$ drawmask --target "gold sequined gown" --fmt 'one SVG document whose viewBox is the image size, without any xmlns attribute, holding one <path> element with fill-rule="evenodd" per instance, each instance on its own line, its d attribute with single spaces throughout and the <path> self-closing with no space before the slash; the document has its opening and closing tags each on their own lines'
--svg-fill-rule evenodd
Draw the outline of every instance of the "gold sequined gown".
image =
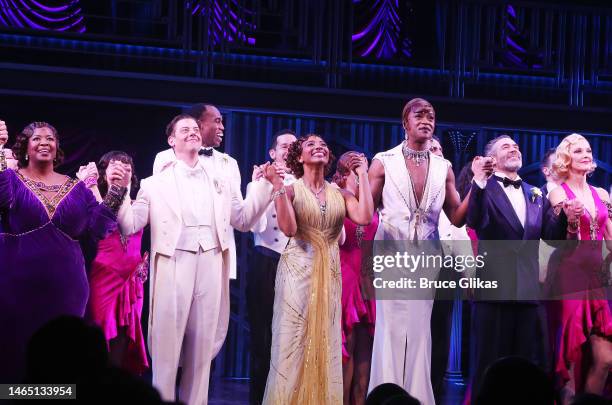
<svg viewBox="0 0 612 405">
<path fill-rule="evenodd" d="M 295 194 L 293 204 L 298 230 L 296 235 L 290 239 L 281 257 L 277 271 L 272 332 L 271 362 L 263 404 L 303 404 L 307 405 L 342 404 L 343 387 L 342 381 L 341 296 L 341 279 L 338 241 L 342 228 L 345 212 L 344 200 L 339 190 L 325 184 L 326 208 L 322 210 L 315 196 L 299 179 L 293 186 Z"/>
</svg>

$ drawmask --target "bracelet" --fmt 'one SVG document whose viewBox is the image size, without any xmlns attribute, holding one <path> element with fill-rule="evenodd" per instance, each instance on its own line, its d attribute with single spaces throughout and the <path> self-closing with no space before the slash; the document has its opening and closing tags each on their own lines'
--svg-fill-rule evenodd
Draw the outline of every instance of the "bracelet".
<svg viewBox="0 0 612 405">
<path fill-rule="evenodd" d="M 105 197 L 102 203 L 112 210 L 116 215 L 122 203 L 128 188 L 119 186 L 113 184 L 109 188 Z"/>
<path fill-rule="evenodd" d="M 283 187 L 277 191 L 273 192 L 271 196 L 271 201 L 274 201 L 277 197 L 281 196 L 281 195 L 286 193 L 286 191 L 285 187 Z"/>
<path fill-rule="evenodd" d="M 2 172 L 6 170 L 7 168 L 7 166 L 5 154 L 4 150 L 0 150 L 0 172 Z"/>
<path fill-rule="evenodd" d="M 96 177 L 92 176 L 85 178 L 83 181 L 88 189 L 89 188 L 90 188 L 97 184 L 97 180 Z"/>
</svg>

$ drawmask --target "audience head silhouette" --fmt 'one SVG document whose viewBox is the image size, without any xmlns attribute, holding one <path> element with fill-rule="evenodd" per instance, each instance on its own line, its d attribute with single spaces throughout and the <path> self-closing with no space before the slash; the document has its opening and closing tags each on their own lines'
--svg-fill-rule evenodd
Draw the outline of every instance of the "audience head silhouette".
<svg viewBox="0 0 612 405">
<path fill-rule="evenodd" d="M 369 394 L 366 399 L 366 405 L 420 405 L 420 402 L 412 396 L 400 386 L 392 383 L 384 383 L 374 388 Z"/>
<path fill-rule="evenodd" d="M 541 405 L 553 405 L 555 401 L 554 388 L 552 382 L 545 372 L 527 360 L 519 357 L 506 357 L 498 360 L 489 366 L 485 373 L 482 385 L 475 402 L 476 405 L 534 404 Z"/>
</svg>

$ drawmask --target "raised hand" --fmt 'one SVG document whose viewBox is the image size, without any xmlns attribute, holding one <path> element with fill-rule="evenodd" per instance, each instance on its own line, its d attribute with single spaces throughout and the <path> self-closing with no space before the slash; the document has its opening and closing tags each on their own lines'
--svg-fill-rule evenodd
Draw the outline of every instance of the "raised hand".
<svg viewBox="0 0 612 405">
<path fill-rule="evenodd" d="M 127 174 L 127 172 L 124 167 L 120 164 L 116 164 L 112 165 L 109 165 L 107 169 L 107 175 L 110 181 L 110 183 L 121 187 L 127 187 L 130 182 L 130 178 Z"/>
<path fill-rule="evenodd" d="M 253 166 L 252 180 L 253 182 L 258 180 L 264 177 L 264 173 L 260 166 L 256 165 Z"/>
<path fill-rule="evenodd" d="M 278 169 L 273 165 L 272 165 L 268 162 L 267 161 L 264 165 L 260 166 L 264 172 L 264 175 L 266 179 L 274 185 L 282 185 L 282 181 L 283 181 Z"/>
<path fill-rule="evenodd" d="M 2 149 L 7 142 L 8 140 L 8 132 L 7 127 L 4 121 L 0 120 L 0 149 Z"/>
<path fill-rule="evenodd" d="M 491 157 L 476 156 L 472 162 L 472 170 L 474 174 L 474 179 L 481 181 L 486 181 L 492 174 L 494 170 L 495 166 L 495 159 Z"/>
<path fill-rule="evenodd" d="M 563 204 L 563 210 L 568 218 L 568 222 L 573 223 L 579 223 L 580 219 L 584 212 L 584 207 L 583 203 L 576 199 L 566 200 Z"/>
<path fill-rule="evenodd" d="M 351 170 L 355 172 L 358 176 L 360 173 L 367 173 L 368 169 L 368 163 L 367 159 L 363 153 L 356 153 L 351 156 L 349 163 L 349 166 Z"/>
<path fill-rule="evenodd" d="M 85 179 L 90 178 L 97 180 L 99 176 L 98 170 L 96 164 L 93 162 L 89 162 L 88 164 L 84 166 L 80 166 L 78 171 L 76 174 L 77 178 L 84 181 Z"/>
<path fill-rule="evenodd" d="M 11 149 L 2 149 L 0 153 L 4 153 L 5 158 L 6 160 L 7 168 L 11 169 L 16 171 L 18 168 L 18 162 L 15 157 Z"/>
</svg>

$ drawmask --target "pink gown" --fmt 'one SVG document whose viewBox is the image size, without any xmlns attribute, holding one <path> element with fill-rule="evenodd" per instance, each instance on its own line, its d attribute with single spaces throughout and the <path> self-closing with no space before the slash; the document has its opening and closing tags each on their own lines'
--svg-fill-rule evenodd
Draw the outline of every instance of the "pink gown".
<svg viewBox="0 0 612 405">
<path fill-rule="evenodd" d="M 125 242 L 121 241 L 120 231 L 116 230 L 98 243 L 98 252 L 92 263 L 89 276 L 90 288 L 90 295 L 88 305 L 88 315 L 103 330 L 107 343 L 118 335 L 118 328 L 124 328 L 129 339 L 128 346 L 123 361 L 122 368 L 138 375 L 142 374 L 148 367 L 145 345 L 141 325 L 141 317 L 143 305 L 143 281 L 137 274 L 137 269 L 142 262 L 141 249 L 142 231 L 126 238 Z"/>
<path fill-rule="evenodd" d="M 552 285 L 554 291 L 571 298 L 550 302 L 550 319 L 555 339 L 555 355 L 554 362 L 555 372 L 564 385 L 570 378 L 570 365 L 574 364 L 574 379 L 577 393 L 583 391 L 586 375 L 590 365 L 590 357 L 583 354 L 583 345 L 592 333 L 612 340 L 612 317 L 605 290 L 602 287 L 601 270 L 603 261 L 602 252 L 602 243 L 587 242 L 577 245 L 575 249 L 561 252 L 554 270 Z M 600 199 L 596 190 L 590 186 L 597 213 L 595 220 L 599 226 L 594 235 L 591 234 L 591 218 L 586 208 L 580 220 L 579 241 L 602 241 L 608 215 L 607 208 Z M 566 184 L 561 184 L 569 200 L 575 199 L 575 195 Z"/>
<path fill-rule="evenodd" d="M 373 241 L 378 225 L 378 216 L 375 212 L 372 222 L 368 226 L 359 227 L 346 217 L 344 223 L 346 235 L 346 241 L 340 248 L 340 255 L 342 282 L 342 295 L 341 299 L 342 313 L 342 343 L 343 361 L 347 361 L 350 355 L 346 349 L 346 336 L 351 333 L 355 324 L 361 323 L 368 327 L 370 333 L 373 337 L 376 313 L 376 304 L 374 299 L 365 299 L 362 288 L 367 285 L 366 279 L 362 276 L 361 265 L 362 254 L 361 241 Z"/>
</svg>

